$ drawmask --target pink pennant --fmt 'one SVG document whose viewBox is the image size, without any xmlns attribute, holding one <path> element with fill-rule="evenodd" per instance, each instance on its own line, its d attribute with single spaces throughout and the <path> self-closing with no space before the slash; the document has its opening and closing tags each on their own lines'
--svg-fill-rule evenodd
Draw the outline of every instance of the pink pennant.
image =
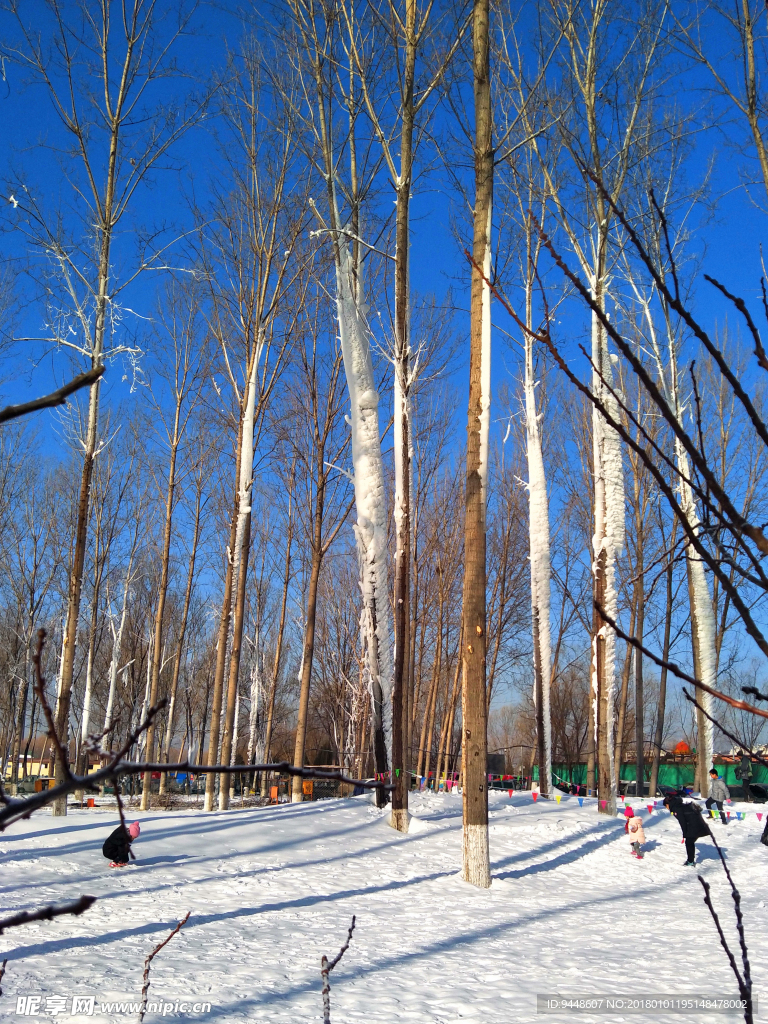
<svg viewBox="0 0 768 1024">
<path fill-rule="evenodd" d="M 606 800 L 602 800 L 601 799 L 600 804 L 601 809 L 605 809 L 606 805 L 607 807 L 607 802 Z"/>
<path fill-rule="evenodd" d="M 759 822 L 762 818 L 762 812 L 756 812 L 756 815 Z"/>
</svg>

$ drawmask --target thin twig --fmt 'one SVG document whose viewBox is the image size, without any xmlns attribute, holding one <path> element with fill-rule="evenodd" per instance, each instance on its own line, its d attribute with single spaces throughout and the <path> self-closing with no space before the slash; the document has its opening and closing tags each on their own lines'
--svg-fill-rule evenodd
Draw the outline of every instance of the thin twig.
<svg viewBox="0 0 768 1024">
<path fill-rule="evenodd" d="M 181 929 L 186 924 L 189 919 L 191 912 L 188 911 L 184 919 L 180 921 L 170 934 L 160 943 L 155 948 L 146 958 L 144 964 L 144 968 L 142 993 L 142 1000 L 139 1015 L 139 1024 L 142 1024 L 145 1015 L 147 1010 L 147 995 L 150 984 L 149 978 L 151 961 L 157 954 Z"/>
<path fill-rule="evenodd" d="M 2 965 L 0 965 L 0 982 L 1 982 L 5 972 L 7 963 L 7 958 L 3 960 Z M 0 985 L 0 996 L 2 996 L 2 988 Z"/>
<path fill-rule="evenodd" d="M 59 906 L 52 905 L 36 911 L 24 911 L 10 917 L 0 920 L 0 935 L 5 929 L 22 925 L 35 921 L 48 920 L 65 915 L 73 915 L 78 916 L 88 909 L 96 900 L 95 896 L 83 895 L 76 902 Z"/>
<path fill-rule="evenodd" d="M 39 410 L 66 404 L 66 398 L 73 393 L 96 382 L 106 370 L 102 364 L 84 373 L 77 376 L 67 384 L 46 396 L 21 404 L 8 406 L 0 410 L 0 424 Z"/>
<path fill-rule="evenodd" d="M 705 684 L 683 670 L 673 662 L 666 661 L 645 647 L 640 641 L 624 632 L 618 624 L 596 600 L 593 604 L 601 616 L 610 626 L 619 638 L 628 643 L 645 656 L 652 660 L 661 668 L 665 668 L 682 680 L 687 682 L 735 708 L 749 712 L 759 717 L 768 718 L 768 713 L 745 702 L 729 696 Z"/>
<path fill-rule="evenodd" d="M 323 986 L 322 990 L 324 1014 L 324 1024 L 330 1024 L 330 982 L 329 977 L 330 973 L 337 965 L 349 947 L 353 932 L 355 927 L 356 918 L 354 914 L 351 923 L 346 941 L 333 961 L 329 963 L 327 958 L 324 954 L 321 959 L 321 975 L 323 979 Z"/>
<path fill-rule="evenodd" d="M 743 975 L 739 972 L 735 959 L 729 947 L 717 914 L 712 903 L 709 885 L 700 874 L 698 877 L 705 891 L 704 901 L 714 921 L 722 946 L 725 951 L 739 987 L 740 997 L 745 1002 L 744 1011 L 745 1024 L 753 1024 L 752 985 L 751 972 L 745 935 L 740 893 L 736 887 L 722 851 L 710 829 L 710 836 L 716 848 L 730 887 L 733 900 L 743 967 Z"/>
<path fill-rule="evenodd" d="M 684 686 L 682 691 L 686 699 L 705 715 L 705 717 L 740 749 L 747 751 L 751 757 L 756 759 L 759 763 L 768 769 L 768 761 L 752 750 L 749 744 L 740 740 L 700 705 L 698 701 L 688 693 Z"/>
</svg>

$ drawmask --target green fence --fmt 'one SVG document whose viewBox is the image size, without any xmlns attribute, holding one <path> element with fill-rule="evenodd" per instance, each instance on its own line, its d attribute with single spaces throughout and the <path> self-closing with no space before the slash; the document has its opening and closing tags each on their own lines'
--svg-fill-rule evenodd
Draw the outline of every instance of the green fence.
<svg viewBox="0 0 768 1024">
<path fill-rule="evenodd" d="M 695 765 L 691 763 L 662 763 L 659 767 L 658 785 L 677 788 L 694 785 Z M 578 764 L 570 770 L 565 765 L 553 765 L 553 775 L 556 776 L 555 781 L 561 780 L 567 783 L 586 785 L 586 764 Z M 735 764 L 715 765 L 728 787 L 739 788 L 741 783 L 734 774 Z M 768 768 L 753 762 L 752 769 L 753 773 L 751 781 L 768 784 Z M 620 776 L 622 782 L 634 782 L 636 778 L 636 764 L 622 764 Z M 646 764 L 645 777 L 646 782 L 650 781 L 650 765 Z M 533 774 L 534 780 L 538 780 L 538 768 L 534 767 Z"/>
</svg>

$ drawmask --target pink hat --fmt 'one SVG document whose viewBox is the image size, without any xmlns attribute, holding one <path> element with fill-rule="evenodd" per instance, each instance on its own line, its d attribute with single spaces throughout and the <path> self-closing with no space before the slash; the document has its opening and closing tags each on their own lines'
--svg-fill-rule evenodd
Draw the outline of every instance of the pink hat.
<svg viewBox="0 0 768 1024">
<path fill-rule="evenodd" d="M 624 812 L 625 817 L 630 818 L 634 816 L 634 813 L 631 807 L 627 806 L 626 805 Z"/>
<path fill-rule="evenodd" d="M 128 826 L 128 832 L 131 837 L 135 840 L 139 836 L 140 832 L 140 825 L 138 821 L 135 821 Z"/>
</svg>

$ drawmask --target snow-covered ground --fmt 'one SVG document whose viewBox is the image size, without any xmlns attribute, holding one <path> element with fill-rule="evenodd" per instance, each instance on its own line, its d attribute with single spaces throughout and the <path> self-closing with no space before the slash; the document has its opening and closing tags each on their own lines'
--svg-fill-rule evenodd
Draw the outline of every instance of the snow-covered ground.
<svg viewBox="0 0 768 1024">
<path fill-rule="evenodd" d="M 737 996 L 736 987 L 702 898 L 696 871 L 685 868 L 679 825 L 666 813 L 643 814 L 647 841 L 644 861 L 632 859 L 621 819 L 607 820 L 591 805 L 565 796 L 559 805 L 493 793 L 491 797 L 492 888 L 481 892 L 460 882 L 461 802 L 459 795 L 416 794 L 410 834 L 396 834 L 366 797 L 211 814 L 196 811 L 137 814 L 142 826 L 133 866 L 111 871 L 101 853 L 101 843 L 118 822 L 114 812 L 73 810 L 65 820 L 39 814 L 0 835 L 0 904 L 4 914 L 92 894 L 99 900 L 85 915 L 16 928 L 0 936 L 0 958 L 9 957 L 0 1004 L 3 1020 L 15 1020 L 17 996 L 42 995 L 40 1019 L 48 1019 L 45 997 L 96 996 L 95 1022 L 136 1020 L 135 1012 L 99 1010 L 107 1000 L 139 1000 L 145 956 L 189 910 L 189 923 L 153 961 L 150 1000 L 211 1002 L 209 1012 L 168 1014 L 169 1018 L 204 1021 L 308 1022 L 322 1020 L 320 958 L 337 954 L 354 913 L 358 921 L 349 951 L 331 976 L 331 1020 L 335 1022 L 474 1022 L 490 1024 L 544 1020 L 585 1022 L 739 1020 L 705 1014 L 536 1014 L 536 994 L 643 996 L 678 994 Z M 742 895 L 756 992 L 760 998 L 768 975 L 768 908 L 764 907 L 768 859 L 754 805 L 732 808 L 751 811 L 745 820 L 714 826 Z M 732 901 L 710 839 L 698 843 L 699 870 L 712 884 L 714 901 L 738 958 Z"/>
</svg>

